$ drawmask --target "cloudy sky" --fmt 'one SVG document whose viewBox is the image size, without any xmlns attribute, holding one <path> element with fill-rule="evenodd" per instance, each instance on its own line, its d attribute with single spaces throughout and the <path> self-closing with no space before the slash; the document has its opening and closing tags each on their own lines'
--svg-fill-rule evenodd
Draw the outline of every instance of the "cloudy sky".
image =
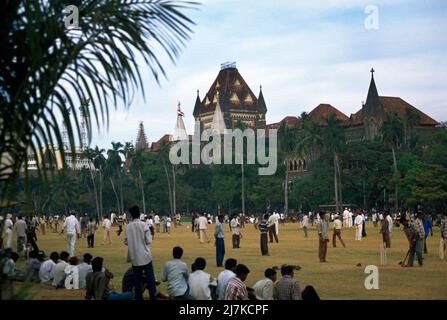
<svg viewBox="0 0 447 320">
<path fill-rule="evenodd" d="M 320 103 L 330 103 L 348 115 L 357 111 L 366 98 L 370 77 L 369 69 L 374 66 L 376 83 L 380 95 L 399 96 L 439 121 L 447 119 L 447 1 L 443 0 L 276 0 L 203 0 L 199 10 L 188 11 L 189 16 L 196 22 L 193 35 L 175 65 L 164 59 L 168 78 L 157 85 L 148 72 L 146 78 L 146 100 L 137 97 L 128 110 L 121 108 L 111 114 L 109 128 L 94 133 L 92 144 L 108 148 L 111 141 L 135 141 L 139 121 L 143 121 L 149 142 L 154 142 L 166 133 L 172 134 L 175 124 L 177 102 L 181 102 L 183 110 L 186 114 L 185 121 L 188 133 L 192 133 L 194 122 L 192 114 L 197 88 L 203 97 L 219 72 L 221 62 L 236 61 L 238 69 L 256 95 L 261 84 L 268 109 L 267 123 L 276 122 L 287 116 L 297 116 L 302 112 L 311 110 Z M 378 10 L 378 30 L 365 28 L 365 21 L 371 14 L 364 9 L 373 4 Z"/>
</svg>

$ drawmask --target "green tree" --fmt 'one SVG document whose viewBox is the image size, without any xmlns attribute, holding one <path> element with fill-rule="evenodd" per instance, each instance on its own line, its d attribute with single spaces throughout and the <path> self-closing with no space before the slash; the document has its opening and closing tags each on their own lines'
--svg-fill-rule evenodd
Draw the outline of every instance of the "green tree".
<svg viewBox="0 0 447 320">
<path fill-rule="evenodd" d="M 196 7 L 196 3 L 165 0 L 154 1 L 150 0 L 132 1 L 123 0 L 105 1 L 91 1 L 87 0 L 61 1 L 22 0 L 6 2 L 0 13 L 1 28 L 0 39 L 2 46 L 0 53 L 0 148 L 0 181 L 15 181 L 28 157 L 29 149 L 37 160 L 43 156 L 44 146 L 51 145 L 63 150 L 62 130 L 58 116 L 64 119 L 73 156 L 75 152 L 76 138 L 81 141 L 81 132 L 79 128 L 80 115 L 76 108 L 82 103 L 82 112 L 87 118 L 87 131 L 91 136 L 93 118 L 98 127 L 108 122 L 109 105 L 117 106 L 119 100 L 129 107 L 135 92 L 141 90 L 144 97 L 145 87 L 141 75 L 145 66 L 158 82 L 160 73 L 166 75 L 156 49 L 160 47 L 173 62 L 191 33 L 190 26 L 194 23 L 183 13 L 187 9 Z M 67 29 L 64 24 L 64 8 L 70 4 L 79 7 L 79 23 L 82 33 Z M 47 170 L 38 167 L 40 175 Z"/>
</svg>

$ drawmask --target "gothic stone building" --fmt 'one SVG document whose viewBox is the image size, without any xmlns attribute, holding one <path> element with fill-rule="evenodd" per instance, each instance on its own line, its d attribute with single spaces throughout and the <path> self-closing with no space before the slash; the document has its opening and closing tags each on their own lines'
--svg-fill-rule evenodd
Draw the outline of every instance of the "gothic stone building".
<svg viewBox="0 0 447 320">
<path fill-rule="evenodd" d="M 435 120 L 406 101 L 399 97 L 379 96 L 374 77 L 374 68 L 371 71 L 371 79 L 366 101 L 357 112 L 348 116 L 336 108 L 329 104 L 321 104 L 316 107 L 308 114 L 311 120 L 320 126 L 325 126 L 327 117 L 331 114 L 334 114 L 338 121 L 339 125 L 345 129 L 347 142 L 367 140 L 372 140 L 378 136 L 382 125 L 389 117 L 396 116 L 404 120 L 408 112 L 414 113 L 416 122 L 413 129 L 419 136 L 421 141 L 424 142 L 438 129 L 439 123 Z M 306 158 L 291 155 L 287 160 L 288 170 L 295 174 L 307 172 Z M 267 125 L 267 128 L 278 128 L 284 123 L 291 129 L 299 129 L 300 118 L 288 116 L 279 122 Z"/>
<path fill-rule="evenodd" d="M 222 64 L 221 69 L 217 77 L 212 84 L 205 96 L 201 100 L 198 91 L 194 108 L 193 115 L 196 121 L 200 121 L 201 131 L 211 128 L 216 108 L 219 103 L 221 109 L 226 129 L 233 129 L 240 120 L 246 127 L 255 129 L 265 127 L 266 123 L 266 115 L 267 109 L 261 89 L 258 96 L 255 95 L 243 78 L 236 67 L 235 63 L 226 64 Z"/>
</svg>

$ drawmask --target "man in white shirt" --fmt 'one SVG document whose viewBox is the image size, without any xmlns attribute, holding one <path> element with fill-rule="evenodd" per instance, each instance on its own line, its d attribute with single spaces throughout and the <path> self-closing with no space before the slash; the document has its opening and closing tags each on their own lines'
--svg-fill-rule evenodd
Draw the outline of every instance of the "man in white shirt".
<svg viewBox="0 0 447 320">
<path fill-rule="evenodd" d="M 6 239 L 4 248 L 12 248 L 13 229 L 13 223 L 11 219 L 12 215 L 11 214 L 7 214 L 4 224 L 4 231 L 5 237 Z"/>
<path fill-rule="evenodd" d="M 79 264 L 78 266 L 79 284 L 79 288 L 81 289 L 85 289 L 86 287 L 86 277 L 88 273 L 92 272 L 92 267 L 91 262 L 93 258 L 91 254 L 87 253 L 86 252 L 83 256 L 83 263 Z"/>
<path fill-rule="evenodd" d="M 303 229 L 305 237 L 306 239 L 308 236 L 308 232 L 307 234 L 308 228 L 309 218 L 307 214 L 304 214 L 303 219 L 302 217 L 301 225 Z"/>
<path fill-rule="evenodd" d="M 274 269 L 269 268 L 267 269 L 266 269 L 264 274 L 265 278 L 256 282 L 256 283 L 253 287 L 254 290 L 257 297 L 262 300 L 273 300 L 274 298 L 274 283 L 276 282 L 277 278 L 277 273 Z"/>
<path fill-rule="evenodd" d="M 155 214 L 154 219 L 155 228 L 157 233 L 161 232 L 160 231 L 160 218 L 158 214 Z"/>
<path fill-rule="evenodd" d="M 211 278 L 210 274 L 203 271 L 206 266 L 206 262 L 204 258 L 198 256 L 194 263 L 195 271 L 189 275 L 188 283 L 189 287 L 189 294 L 196 300 L 211 300 L 211 292 L 210 285 L 216 285 L 216 281 Z"/>
<path fill-rule="evenodd" d="M 238 220 L 238 218 L 236 214 L 234 214 L 232 219 L 230 222 L 230 227 L 232 235 L 232 241 L 233 249 L 238 248 L 240 248 L 240 224 Z"/>
<path fill-rule="evenodd" d="M 275 213 L 274 213 L 272 214 L 271 214 L 267 222 L 267 226 L 269 234 L 269 242 L 272 243 L 273 241 L 273 239 L 274 237 L 277 244 L 279 242 L 278 237 L 276 231 L 277 217 Z"/>
<path fill-rule="evenodd" d="M 344 242 L 341 236 L 342 223 L 338 215 L 335 215 L 335 218 L 333 222 L 333 246 L 335 249 L 336 245 L 336 237 L 338 237 L 344 248 L 345 247 L 346 247 Z"/>
<path fill-rule="evenodd" d="M 389 215 L 385 218 L 388 220 L 389 226 L 388 224 L 390 237 L 391 239 L 391 235 L 393 227 L 393 217 L 392 219 L 391 215 Z"/>
<path fill-rule="evenodd" d="M 72 214 L 67 213 L 66 218 L 64 222 L 63 227 L 65 230 L 66 235 L 67 239 L 67 250 L 70 256 L 74 256 L 76 237 L 80 238 L 80 236 L 81 232 L 79 223 L 76 217 Z"/>
<path fill-rule="evenodd" d="M 103 245 L 107 244 L 111 245 L 111 241 L 110 234 L 112 223 L 110 219 L 109 219 L 107 215 L 104 215 L 104 217 L 102 225 L 104 232 Z"/>
<path fill-rule="evenodd" d="M 198 223 L 200 238 L 200 243 L 205 243 L 205 242 L 209 243 L 210 241 L 208 238 L 206 231 L 208 226 L 208 221 L 204 214 L 203 214 L 199 217 L 198 222 Z"/>
<path fill-rule="evenodd" d="M 359 211 L 355 219 L 354 224 L 355 222 L 356 233 L 355 240 L 359 241 L 362 239 L 363 221 L 363 216 L 361 211 Z"/>
<path fill-rule="evenodd" d="M 188 278 L 189 276 L 187 264 L 181 260 L 180 260 L 183 254 L 183 249 L 177 246 L 173 248 L 173 260 L 168 261 L 165 263 L 161 273 L 161 281 L 167 282 L 167 292 L 171 298 L 181 300 L 189 298 L 188 293 Z"/>
<path fill-rule="evenodd" d="M 353 213 L 351 209 L 349 209 L 348 212 L 348 227 L 351 228 L 353 227 Z"/>
<path fill-rule="evenodd" d="M 116 214 L 113 212 L 111 212 L 110 219 L 112 226 L 115 222 L 116 218 Z"/>
<path fill-rule="evenodd" d="M 57 288 L 58 287 L 63 287 L 66 275 L 65 272 L 65 268 L 69 265 L 68 263 L 69 253 L 65 251 L 62 251 L 60 255 L 60 261 L 53 267 L 52 274 L 53 280 L 52 285 Z"/>
<path fill-rule="evenodd" d="M 134 275 L 135 300 L 143 300 L 141 286 L 143 270 L 146 275 L 147 286 L 151 299 L 156 300 L 156 295 L 155 278 L 153 268 L 151 251 L 148 246 L 151 244 L 152 240 L 150 230 L 146 228 L 145 223 L 139 220 L 140 210 L 138 206 L 133 206 L 129 211 L 133 219 L 126 227 L 126 236 L 124 242 L 128 247 L 128 261 L 131 262 L 134 271 Z"/>
<path fill-rule="evenodd" d="M 230 280 L 236 276 L 235 272 L 237 264 L 237 260 L 232 258 L 230 258 L 225 261 L 225 270 L 221 272 L 218 276 L 217 281 L 217 292 L 218 300 L 224 300 L 226 286 Z"/>
<path fill-rule="evenodd" d="M 52 284 L 53 278 L 53 270 L 57 263 L 58 263 L 59 257 L 59 253 L 57 252 L 53 252 L 50 254 L 50 258 L 42 263 L 39 270 L 39 278 L 41 283 L 44 284 Z"/>
<path fill-rule="evenodd" d="M 274 213 L 276 218 L 275 225 L 275 229 L 276 235 L 279 235 L 279 228 L 280 214 L 277 212 Z"/>
<path fill-rule="evenodd" d="M 343 212 L 343 227 L 346 228 L 349 226 L 348 220 L 349 216 L 349 212 L 347 208 L 345 208 L 345 210 Z"/>
</svg>

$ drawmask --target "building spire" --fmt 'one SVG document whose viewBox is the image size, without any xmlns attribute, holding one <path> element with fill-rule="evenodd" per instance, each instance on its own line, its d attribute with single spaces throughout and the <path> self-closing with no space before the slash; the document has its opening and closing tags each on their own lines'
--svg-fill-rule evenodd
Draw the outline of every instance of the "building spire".
<svg viewBox="0 0 447 320">
<path fill-rule="evenodd" d="M 371 72 L 371 79 L 367 97 L 365 105 L 368 106 L 376 106 L 380 105 L 379 96 L 376 86 L 374 78 L 374 74 L 375 70 L 372 68 L 370 72 Z"/>
<path fill-rule="evenodd" d="M 139 126 L 139 128 L 135 145 L 135 150 L 141 150 L 139 149 L 145 150 L 148 146 L 147 139 L 144 128 L 143 121 L 140 121 Z"/>
<path fill-rule="evenodd" d="M 200 111 L 201 102 L 200 100 L 199 91 L 197 88 L 197 95 L 195 103 L 193 112 L 193 116 L 196 117 L 199 115 Z"/>
<path fill-rule="evenodd" d="M 213 119 L 211 124 L 211 128 L 215 131 L 220 134 L 224 134 L 226 129 L 224 118 L 222 111 L 220 107 L 219 98 L 219 91 L 216 92 L 217 102 L 216 107 L 213 115 Z"/>
<path fill-rule="evenodd" d="M 264 114 L 267 110 L 266 104 L 263 96 L 262 89 L 262 85 L 260 85 L 260 90 L 258 98 L 258 103 L 259 111 L 264 112 Z"/>
<path fill-rule="evenodd" d="M 171 139 L 173 141 L 181 141 L 188 140 L 188 136 L 186 130 L 183 120 L 184 114 L 181 110 L 181 106 L 180 102 L 178 102 L 177 115 L 177 119 L 175 127 L 174 132 Z"/>
</svg>

